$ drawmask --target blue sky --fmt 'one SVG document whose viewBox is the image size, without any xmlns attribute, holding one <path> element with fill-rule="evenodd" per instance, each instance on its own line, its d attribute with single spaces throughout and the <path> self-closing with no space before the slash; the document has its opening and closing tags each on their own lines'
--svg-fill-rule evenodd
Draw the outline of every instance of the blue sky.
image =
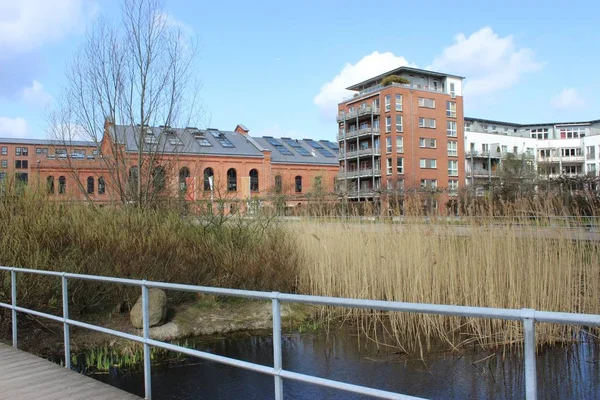
<svg viewBox="0 0 600 400">
<path fill-rule="evenodd" d="M 597 27 L 598 4 L 591 1 L 531 2 L 525 6 L 523 1 L 481 2 L 477 1 L 429 2 L 302 1 L 298 2 L 266 1 L 251 2 L 243 1 L 201 2 L 166 0 L 165 7 L 170 16 L 188 27 L 201 42 L 197 74 L 203 82 L 201 97 L 206 115 L 196 125 L 231 130 L 239 123 L 246 125 L 253 135 L 304 137 L 333 140 L 336 132 L 335 111 L 337 102 L 345 96 L 344 87 L 368 77 L 402 65 L 411 65 L 465 76 L 465 116 L 521 122 L 600 119 L 600 78 L 598 74 L 600 33 Z M 82 41 L 85 30 L 100 13 L 119 19 L 119 2 L 115 0 L 0 0 L 0 137 L 46 137 L 44 111 L 60 93 L 65 81 L 65 68 Z"/>
</svg>

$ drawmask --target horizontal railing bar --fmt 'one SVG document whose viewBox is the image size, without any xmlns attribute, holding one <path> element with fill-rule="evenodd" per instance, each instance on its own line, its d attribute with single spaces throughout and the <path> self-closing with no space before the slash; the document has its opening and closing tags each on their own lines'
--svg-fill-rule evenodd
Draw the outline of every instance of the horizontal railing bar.
<svg viewBox="0 0 600 400">
<path fill-rule="evenodd" d="M 64 321 L 63 317 L 61 317 L 54 315 L 41 312 L 21 307 L 16 306 L 13 310 L 24 313 L 29 314 L 40 317 L 49 319 L 58 322 L 64 322 Z M 12 305 L 11 308 L 13 308 Z"/>
<path fill-rule="evenodd" d="M 190 285 L 99 276 L 27 269 L 8 267 L 0 267 L 0 270 L 42 274 L 75 279 L 83 279 L 96 281 L 140 286 L 145 283 L 146 287 L 239 297 L 254 299 L 271 300 L 275 298 L 286 302 L 341 307 L 357 308 L 401 312 L 433 314 L 440 315 L 513 320 L 522 320 L 521 309 L 514 309 L 431 304 L 345 298 L 305 295 L 223 288 Z M 544 311 L 536 311 L 534 319 L 539 322 L 596 326 L 600 326 L 600 315 Z"/>
<path fill-rule="evenodd" d="M 388 399 L 415 400 L 420 400 L 424 398 L 410 396 L 362 386 L 350 384 L 338 381 L 321 378 L 285 370 L 282 370 L 279 374 L 279 376 L 288 379 L 317 385 L 360 394 L 368 395 L 374 397 Z"/>
<path fill-rule="evenodd" d="M 35 274 L 60 277 L 64 274 L 61 272 L 51 271 L 45 270 L 29 269 L 25 268 L 11 267 L 0 266 L 0 271 L 5 271 L 9 272 L 12 271 L 24 273 Z"/>
<path fill-rule="evenodd" d="M 82 322 L 74 320 L 68 319 L 66 322 L 70 325 L 88 329 L 98 332 L 107 334 L 119 337 L 141 343 L 145 342 L 144 341 L 143 337 L 123 332 L 118 331 L 111 329 L 103 327 Z"/>
</svg>

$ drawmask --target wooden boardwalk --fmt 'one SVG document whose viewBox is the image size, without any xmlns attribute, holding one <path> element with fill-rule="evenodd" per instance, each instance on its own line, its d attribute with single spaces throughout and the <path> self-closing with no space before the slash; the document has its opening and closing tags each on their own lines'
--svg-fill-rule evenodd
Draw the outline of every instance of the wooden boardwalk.
<svg viewBox="0 0 600 400">
<path fill-rule="evenodd" d="M 37 399 L 41 400 L 54 399 L 90 399 L 139 400 L 140 398 L 121 390 L 65 368 L 48 361 L 9 346 L 0 343 L 0 400 L 20 400 Z"/>
</svg>

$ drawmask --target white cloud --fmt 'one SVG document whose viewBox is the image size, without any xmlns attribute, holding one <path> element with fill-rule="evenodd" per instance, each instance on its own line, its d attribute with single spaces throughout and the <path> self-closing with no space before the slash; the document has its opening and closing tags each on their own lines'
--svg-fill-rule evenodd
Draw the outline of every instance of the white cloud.
<svg viewBox="0 0 600 400">
<path fill-rule="evenodd" d="M 36 80 L 34 80 L 31 86 L 23 89 L 22 94 L 22 98 L 26 101 L 30 103 L 44 107 L 50 100 L 51 102 L 52 96 L 47 92 L 46 92 L 42 84 Z"/>
<path fill-rule="evenodd" d="M 586 107 L 587 103 L 586 99 L 574 88 L 564 88 L 560 93 L 554 96 L 551 100 L 551 106 L 557 111 L 567 111 L 580 109 Z"/>
<path fill-rule="evenodd" d="M 0 117 L 0 137 L 19 138 L 27 137 L 29 131 L 27 121 L 22 118 L 18 117 L 16 118 Z"/>
<path fill-rule="evenodd" d="M 436 57 L 428 69 L 465 76 L 467 78 L 464 91 L 466 96 L 476 96 L 487 95 L 509 87 L 517 83 L 524 74 L 539 70 L 542 66 L 541 62 L 536 61 L 534 51 L 528 48 L 518 48 L 512 36 L 499 37 L 490 27 L 485 27 L 467 37 L 462 32 L 456 36 L 454 44 L 445 48 L 440 55 Z"/>
<path fill-rule="evenodd" d="M 0 54 L 8 55 L 27 52 L 44 44 L 58 41 L 73 31 L 81 31 L 90 17 L 96 13 L 98 6 L 93 0 L 54 0 L 50 1 L 30 0 L 0 0 Z"/>
<path fill-rule="evenodd" d="M 380 53 L 376 51 L 371 54 L 364 57 L 355 64 L 347 63 L 338 75 L 322 86 L 320 92 L 314 97 L 314 102 L 319 108 L 321 116 L 325 121 L 331 121 L 335 116 L 337 112 L 337 104 L 345 97 L 353 93 L 344 89 L 349 86 L 396 68 L 409 65 L 408 61 L 403 57 L 397 56 L 390 52 Z"/>
</svg>

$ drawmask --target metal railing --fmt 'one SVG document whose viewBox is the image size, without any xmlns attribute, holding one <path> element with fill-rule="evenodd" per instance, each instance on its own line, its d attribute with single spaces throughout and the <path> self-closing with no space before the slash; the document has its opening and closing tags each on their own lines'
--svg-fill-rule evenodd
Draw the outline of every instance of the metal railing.
<svg viewBox="0 0 600 400">
<path fill-rule="evenodd" d="M 526 399 L 537 399 L 535 322 L 592 326 L 600 326 L 600 315 L 537 311 L 533 309 L 508 309 L 383 301 L 303 295 L 198 286 L 150 281 L 19 268 L 0 266 L 0 271 L 10 272 L 11 290 L 11 304 L 0 302 L 0 307 L 12 310 L 12 346 L 18 348 L 17 331 L 17 311 L 63 323 L 64 334 L 65 368 L 71 369 L 69 326 L 76 326 L 138 342 L 143 344 L 144 378 L 145 399 L 152 399 L 150 345 L 190 356 L 269 375 L 274 376 L 274 395 L 276 400 L 283 400 L 283 380 L 287 379 L 385 399 L 421 399 L 416 397 L 347 383 L 294 372 L 283 369 L 282 358 L 281 321 L 281 302 L 401 312 L 494 319 L 521 320 L 524 328 L 524 367 Z M 272 367 L 222 356 L 151 339 L 150 334 L 148 307 L 148 288 L 155 288 L 271 301 L 273 322 L 273 352 L 274 358 Z M 68 279 L 76 279 L 136 286 L 141 287 L 143 320 L 143 336 L 135 335 L 74 320 L 69 317 L 68 300 Z M 61 279 L 63 313 L 62 317 L 17 306 L 17 273 L 33 274 L 57 277 Z"/>
</svg>

